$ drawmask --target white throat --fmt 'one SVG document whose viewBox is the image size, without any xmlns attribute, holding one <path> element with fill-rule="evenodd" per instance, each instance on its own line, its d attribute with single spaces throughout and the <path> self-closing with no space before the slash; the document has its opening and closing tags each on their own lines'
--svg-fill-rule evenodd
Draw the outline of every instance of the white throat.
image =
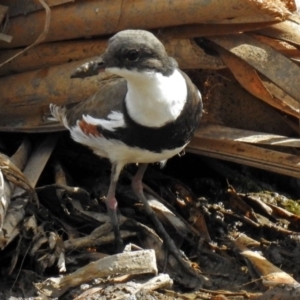
<svg viewBox="0 0 300 300">
<path fill-rule="evenodd" d="M 177 69 L 174 70 L 173 74 L 168 77 L 156 72 L 140 72 L 136 70 L 131 70 L 115 68 L 109 68 L 108 71 L 123 77 L 127 80 L 128 91 L 125 99 L 128 112 L 131 118 L 139 124 L 150 127 L 160 127 L 169 122 L 175 120 L 180 114 L 184 106 L 187 99 L 187 87 L 185 79 Z"/>
</svg>

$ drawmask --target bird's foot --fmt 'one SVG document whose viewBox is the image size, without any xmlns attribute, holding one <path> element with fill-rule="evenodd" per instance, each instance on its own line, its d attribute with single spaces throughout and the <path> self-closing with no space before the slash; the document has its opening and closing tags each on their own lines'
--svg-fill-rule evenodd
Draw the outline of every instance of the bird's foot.
<svg viewBox="0 0 300 300">
<path fill-rule="evenodd" d="M 120 253 L 123 252 L 124 248 L 124 244 L 120 233 L 119 226 L 119 222 L 117 214 L 117 202 L 115 198 L 111 198 L 106 201 L 108 212 L 113 229 L 115 239 L 116 253 Z"/>
<path fill-rule="evenodd" d="M 120 235 L 118 236 L 117 237 L 115 233 L 115 251 L 117 253 L 122 253 L 124 250 L 124 244 L 123 240 Z M 119 232 L 120 233 L 120 232 L 118 229 Z"/>
</svg>

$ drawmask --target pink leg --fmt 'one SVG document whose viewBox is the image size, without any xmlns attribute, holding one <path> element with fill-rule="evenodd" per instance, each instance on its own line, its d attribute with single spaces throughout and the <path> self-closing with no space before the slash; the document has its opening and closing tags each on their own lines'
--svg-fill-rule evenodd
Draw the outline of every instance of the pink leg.
<svg viewBox="0 0 300 300">
<path fill-rule="evenodd" d="M 123 241 L 120 234 L 119 228 L 119 224 L 117 214 L 117 208 L 118 204 L 116 199 L 115 196 L 116 187 L 120 172 L 121 172 L 123 166 L 115 164 L 112 165 L 111 173 L 111 177 L 110 184 L 108 192 L 106 199 L 106 203 L 108 214 L 110 218 L 114 233 L 116 246 L 117 248 L 117 252 L 121 252 L 123 249 Z"/>
<path fill-rule="evenodd" d="M 136 174 L 132 180 L 132 188 L 134 192 L 137 197 L 144 205 L 144 209 L 146 213 L 153 223 L 158 233 L 162 238 L 163 242 L 167 249 L 174 257 L 185 271 L 194 276 L 195 276 L 194 272 L 187 262 L 184 260 L 183 256 L 178 249 L 169 235 L 166 231 L 161 223 L 151 208 L 148 202 L 143 193 L 143 188 L 142 179 L 147 167 L 147 164 L 141 164 Z"/>
<path fill-rule="evenodd" d="M 153 211 L 149 205 L 147 200 L 143 192 L 143 186 L 142 179 L 147 167 L 147 164 L 140 164 L 139 168 L 135 176 L 133 177 L 132 182 L 132 188 L 135 194 L 139 200 L 143 203 L 145 211 L 150 218 L 159 234 L 161 235 L 165 243 L 168 244 L 168 240 L 172 242 L 175 248 L 175 246 L 173 242 L 158 219 Z"/>
<path fill-rule="evenodd" d="M 135 176 L 133 177 L 132 182 L 132 188 L 134 192 L 140 200 L 140 195 L 143 194 L 143 186 L 142 182 L 143 176 L 146 170 L 147 166 L 147 164 L 140 164 L 139 168 Z"/>
</svg>

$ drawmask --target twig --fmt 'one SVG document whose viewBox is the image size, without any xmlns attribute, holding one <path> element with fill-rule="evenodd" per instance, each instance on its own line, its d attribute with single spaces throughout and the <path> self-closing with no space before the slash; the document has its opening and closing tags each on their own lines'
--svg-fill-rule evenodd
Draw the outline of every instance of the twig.
<svg viewBox="0 0 300 300">
<path fill-rule="evenodd" d="M 39 0 L 40 3 L 44 8 L 46 12 L 46 16 L 44 28 L 43 32 L 40 35 L 36 40 L 35 42 L 13 56 L 2 63 L 0 64 L 0 68 L 1 67 L 14 59 L 35 46 L 41 43 L 46 37 L 49 31 L 51 16 L 51 10 L 47 4 L 44 0 Z"/>
</svg>

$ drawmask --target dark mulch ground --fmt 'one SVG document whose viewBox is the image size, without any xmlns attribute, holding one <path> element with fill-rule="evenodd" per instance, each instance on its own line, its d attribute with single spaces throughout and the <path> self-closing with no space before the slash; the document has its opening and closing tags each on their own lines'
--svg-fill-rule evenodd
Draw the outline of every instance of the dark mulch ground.
<svg viewBox="0 0 300 300">
<path fill-rule="evenodd" d="M 189 222 L 193 227 L 192 209 L 197 207 L 204 215 L 211 242 L 202 237 L 193 236 L 183 240 L 170 226 L 166 226 L 170 234 L 189 258 L 198 264 L 201 270 L 210 280 L 210 287 L 205 287 L 214 290 L 219 289 L 234 291 L 262 292 L 266 290 L 260 280 L 254 281 L 260 276 L 254 266 L 243 258 L 232 242 L 232 235 L 244 234 L 255 241 L 249 246 L 252 250 L 259 251 L 271 262 L 300 281 L 300 241 L 298 235 L 290 235 L 263 224 L 267 223 L 282 228 L 300 231 L 292 223 L 266 214 L 263 209 L 250 200 L 246 203 L 251 207 L 260 227 L 251 226 L 251 222 L 245 222 L 244 212 L 233 203 L 232 194 L 228 192 L 229 184 L 247 202 L 245 194 L 255 196 L 268 203 L 274 203 L 298 213 L 298 202 L 289 199 L 299 199 L 299 180 L 264 171 L 187 153 L 184 157 L 172 158 L 162 170 L 158 164 L 149 166 L 144 182 L 165 200 L 170 203 L 174 211 Z M 87 149 L 71 141 L 68 133 L 64 133 L 57 146 L 38 183 L 39 187 L 52 184 L 59 164 L 62 168 L 70 186 L 79 186 L 85 189 L 89 194 L 83 194 L 78 198 L 85 210 L 105 212 L 105 205 L 103 200 L 109 180 L 110 166 L 108 162 L 95 156 Z M 0 299 L 7 299 L 11 296 L 20 297 L 34 296 L 35 291 L 31 282 L 40 282 L 51 276 L 59 276 L 55 255 L 53 264 L 48 267 L 44 255 L 55 254 L 48 246 L 41 246 L 34 254 L 30 255 L 33 243 L 34 234 L 22 231 L 22 235 L 16 238 L 10 245 L 0 252 Z M 40 209 L 33 205 L 27 206 L 26 217 L 36 216 L 38 226 L 42 227 L 46 235 L 54 231 L 64 242 L 72 231 L 77 237 L 89 234 L 97 225 L 94 220 L 88 220 L 75 212 L 70 204 L 71 199 L 62 192 L 62 198 L 57 198 L 56 189 L 52 187 L 39 191 Z M 128 166 L 121 177 L 117 192 L 120 212 L 125 216 L 152 227 L 130 190 L 130 174 L 134 174 L 137 166 Z M 73 250 L 65 253 L 67 270 L 71 272 L 93 260 L 91 253 L 102 253 L 111 254 L 115 251 L 112 243 L 87 249 Z M 5 147 L 1 150 L 9 155 L 14 152 L 23 134 L 4 134 L 1 141 Z M 8 271 L 16 255 L 18 250 L 18 258 L 13 272 L 8 276 Z M 186 287 L 175 282 L 175 290 L 186 291 Z M 124 241 L 140 244 L 139 236 Z M 38 141 L 42 135 L 29 136 L 32 141 Z M 72 293 L 61 299 L 72 299 Z"/>
</svg>

